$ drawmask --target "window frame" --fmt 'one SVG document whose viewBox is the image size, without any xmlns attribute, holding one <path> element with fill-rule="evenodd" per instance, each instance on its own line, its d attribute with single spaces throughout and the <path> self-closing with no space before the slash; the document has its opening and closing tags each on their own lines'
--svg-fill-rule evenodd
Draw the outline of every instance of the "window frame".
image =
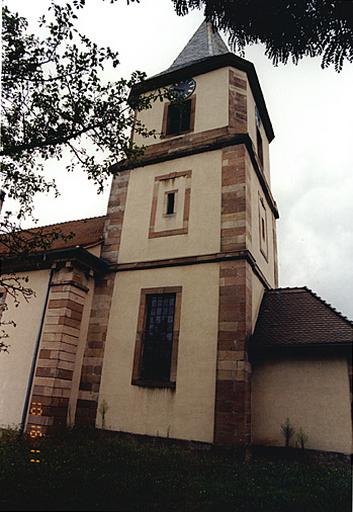
<svg viewBox="0 0 353 512">
<path fill-rule="evenodd" d="M 164 212 L 163 215 L 167 217 L 175 216 L 177 211 L 177 201 L 178 189 L 172 189 L 174 190 L 169 190 L 165 192 L 164 208 Z M 168 207 L 169 205 L 168 200 L 168 196 L 170 195 L 174 195 L 173 210 L 173 212 L 169 213 L 168 212 Z"/>
<path fill-rule="evenodd" d="M 168 118 L 169 108 L 171 105 L 175 105 L 175 102 L 166 102 L 164 105 L 163 117 L 161 134 L 161 138 L 170 138 L 178 136 L 189 133 L 194 131 L 195 117 L 196 95 L 194 94 L 184 101 L 191 101 L 190 110 L 190 118 L 189 129 L 173 133 L 167 133 L 168 123 Z"/>
<path fill-rule="evenodd" d="M 267 210 L 265 204 L 264 198 L 259 194 L 258 208 L 259 212 L 259 232 L 260 250 L 266 261 L 268 262 L 268 253 L 269 241 L 268 237 L 267 214 Z M 265 237 L 262 236 L 263 230 L 263 224 L 264 222 L 264 227 Z"/>
<path fill-rule="evenodd" d="M 179 337 L 180 323 L 182 286 L 176 286 L 174 287 L 168 287 L 146 288 L 141 289 L 135 344 L 133 366 L 131 384 L 135 386 L 155 388 L 168 388 L 175 389 L 176 384 Z M 158 294 L 175 294 L 175 303 L 172 347 L 171 366 L 169 380 L 162 381 L 157 379 L 153 380 L 143 379 L 141 375 L 142 365 L 144 336 L 147 320 L 147 296 Z"/>
<path fill-rule="evenodd" d="M 260 165 L 262 170 L 264 169 L 264 155 L 263 140 L 260 129 L 257 125 L 256 130 L 256 136 L 257 150 L 257 154 Z"/>
</svg>

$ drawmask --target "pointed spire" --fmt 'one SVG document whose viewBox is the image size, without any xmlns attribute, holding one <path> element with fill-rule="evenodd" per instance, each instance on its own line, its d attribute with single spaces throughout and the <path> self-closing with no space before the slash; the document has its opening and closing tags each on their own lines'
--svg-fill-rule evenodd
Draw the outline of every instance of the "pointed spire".
<svg viewBox="0 0 353 512">
<path fill-rule="evenodd" d="M 204 21 L 202 23 L 182 51 L 174 61 L 167 71 L 172 71 L 208 57 L 229 53 L 229 50 L 218 32 L 214 30 L 211 23 Z"/>
</svg>

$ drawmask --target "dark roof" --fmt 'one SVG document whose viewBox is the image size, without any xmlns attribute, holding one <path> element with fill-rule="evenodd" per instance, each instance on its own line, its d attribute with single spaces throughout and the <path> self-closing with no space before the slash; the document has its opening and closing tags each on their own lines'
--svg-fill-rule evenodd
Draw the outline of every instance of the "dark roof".
<svg viewBox="0 0 353 512">
<path fill-rule="evenodd" d="M 31 239 L 52 232 L 59 232 L 66 237 L 72 233 L 74 236 L 65 240 L 61 238 L 53 241 L 49 250 L 65 249 L 73 247 L 84 247 L 82 248 L 93 246 L 103 241 L 103 229 L 106 216 L 104 216 L 82 219 L 33 228 L 19 232 L 19 235 L 24 239 Z M 6 255 L 9 251 L 8 247 L 0 242 L 0 254 Z"/>
<path fill-rule="evenodd" d="M 222 39 L 217 30 L 213 29 L 212 24 L 208 22 L 204 21 L 188 42 L 182 51 L 167 70 L 167 72 L 186 66 L 202 59 L 217 55 L 225 54 L 229 52 L 228 48 Z"/>
<path fill-rule="evenodd" d="M 353 323 L 305 286 L 301 288 L 288 288 L 268 290 L 264 293 L 254 333 L 249 342 L 250 351 L 260 351 L 271 348 L 292 347 L 308 347 L 341 346 L 353 343 Z"/>
</svg>

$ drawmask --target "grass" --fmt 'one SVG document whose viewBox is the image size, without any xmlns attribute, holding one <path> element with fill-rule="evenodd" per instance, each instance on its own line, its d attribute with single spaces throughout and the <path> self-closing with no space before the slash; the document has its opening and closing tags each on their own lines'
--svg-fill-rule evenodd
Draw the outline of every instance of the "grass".
<svg viewBox="0 0 353 512">
<path fill-rule="evenodd" d="M 40 449 L 40 463 L 30 463 L 32 445 L 14 435 L 0 439 L 0 510 L 51 510 L 184 511 L 295 512 L 334 511 L 347 512 L 351 510 L 350 466 L 341 460 L 330 464 L 260 460 L 244 462 L 233 452 L 228 451 L 192 449 L 188 447 L 130 439 L 96 433 L 83 433 L 76 432 L 57 439 L 45 439 L 36 448 Z"/>
</svg>

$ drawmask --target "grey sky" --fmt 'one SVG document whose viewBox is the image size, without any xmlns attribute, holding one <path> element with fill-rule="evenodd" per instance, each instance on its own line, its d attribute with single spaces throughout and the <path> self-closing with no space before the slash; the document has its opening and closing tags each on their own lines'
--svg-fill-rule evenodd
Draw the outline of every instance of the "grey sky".
<svg viewBox="0 0 353 512">
<path fill-rule="evenodd" d="M 307 285 L 343 313 L 353 319 L 353 232 L 352 228 L 353 218 L 353 132 L 352 128 L 353 110 L 352 96 L 353 82 L 353 67 L 345 65 L 344 70 L 338 74 L 331 68 L 322 71 L 319 59 L 304 59 L 296 66 L 289 64 L 275 67 L 266 59 L 262 47 L 253 46 L 246 51 L 246 56 L 256 67 L 276 136 L 270 147 L 272 190 L 279 207 L 278 237 L 281 286 Z M 183 18 L 176 17 L 171 0 L 145 0 L 129 6 L 122 0 L 113 5 L 99 0 L 87 0 L 88 5 L 80 15 L 80 29 L 100 45 L 108 45 L 120 52 L 121 65 L 116 69 L 117 77 L 128 75 L 137 68 L 151 76 L 169 67 L 203 19 L 201 12 L 196 11 Z M 41 225 L 105 214 L 108 190 L 98 197 L 93 186 L 83 175 L 66 175 L 63 164 L 55 162 L 49 166 L 50 174 L 56 175 L 62 196 L 54 201 L 52 197 L 38 199 L 36 213 Z M 11 8 L 34 20 L 45 10 L 50 0 L 10 0 Z"/>
</svg>

